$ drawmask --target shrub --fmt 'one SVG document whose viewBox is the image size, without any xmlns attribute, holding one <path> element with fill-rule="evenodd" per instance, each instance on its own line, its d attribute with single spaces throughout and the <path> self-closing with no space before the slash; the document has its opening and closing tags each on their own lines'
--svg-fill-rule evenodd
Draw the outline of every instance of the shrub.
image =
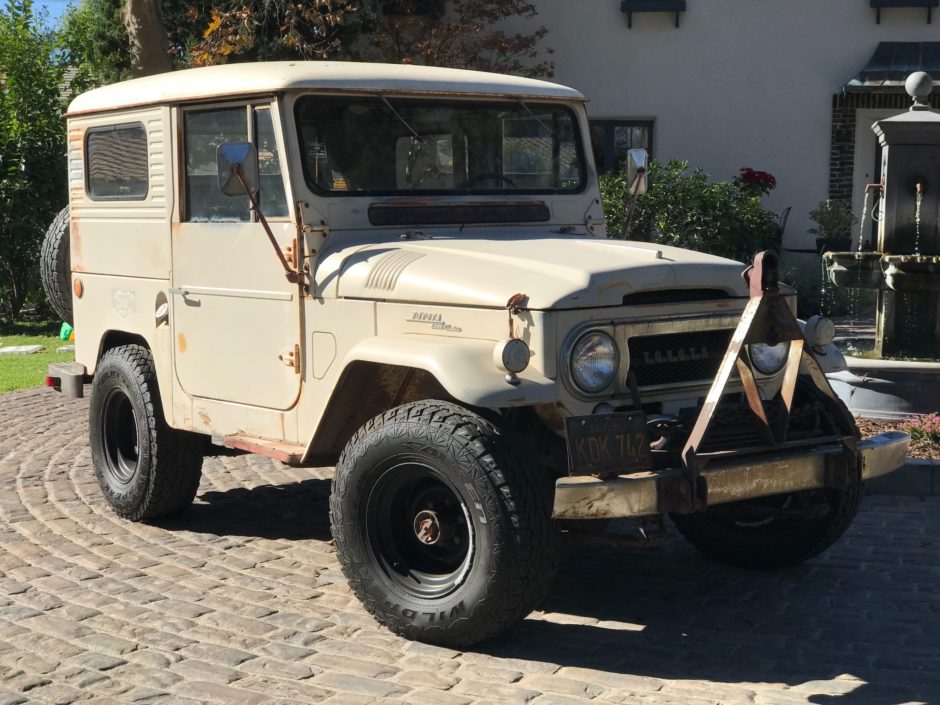
<svg viewBox="0 0 940 705">
<path fill-rule="evenodd" d="M 31 0 L 8 0 L 0 9 L 0 319 L 15 319 L 27 298 L 38 297 L 38 255 L 45 229 L 65 202 L 65 135 L 60 96 L 62 69 L 57 65 L 53 41 L 33 13 Z"/>
<path fill-rule="evenodd" d="M 752 183 L 740 177 L 732 181 L 710 182 L 707 175 L 700 169 L 689 170 L 687 162 L 673 160 L 665 164 L 651 162 L 649 172 L 649 190 L 637 200 L 630 233 L 624 233 L 627 217 L 626 183 L 623 173 L 612 173 L 601 176 L 602 203 L 608 219 L 608 233 L 609 237 L 645 240 L 701 251 L 741 261 L 750 261 L 759 250 L 779 246 L 779 229 L 776 214 L 764 209 Z"/>
<path fill-rule="evenodd" d="M 850 201 L 842 200 L 826 200 L 819 203 L 809 214 L 811 219 L 818 225 L 807 231 L 821 238 L 830 239 L 851 236 L 852 227 L 859 219 L 853 214 Z"/>
<path fill-rule="evenodd" d="M 909 433 L 914 440 L 924 441 L 932 443 L 940 443 L 940 415 L 934 413 L 912 418 L 901 425 L 901 429 Z"/>
</svg>

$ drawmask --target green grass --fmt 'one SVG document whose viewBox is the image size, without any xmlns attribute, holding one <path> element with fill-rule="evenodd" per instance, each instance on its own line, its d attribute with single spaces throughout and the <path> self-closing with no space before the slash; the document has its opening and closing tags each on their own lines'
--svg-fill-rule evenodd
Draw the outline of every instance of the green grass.
<svg viewBox="0 0 940 705">
<path fill-rule="evenodd" d="M 0 347 L 27 345 L 43 345 L 44 351 L 35 354 L 25 355 L 0 355 L 0 392 L 10 391 L 43 385 L 48 365 L 54 362 L 74 360 L 74 353 L 57 353 L 56 349 L 68 343 L 57 338 L 61 323 L 48 322 L 22 322 L 0 325 Z"/>
</svg>

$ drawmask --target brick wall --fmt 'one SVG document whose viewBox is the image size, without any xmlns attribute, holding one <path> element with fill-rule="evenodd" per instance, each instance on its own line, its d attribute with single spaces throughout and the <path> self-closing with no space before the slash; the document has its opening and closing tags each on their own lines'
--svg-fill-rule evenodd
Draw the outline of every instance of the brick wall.
<svg viewBox="0 0 940 705">
<path fill-rule="evenodd" d="M 903 111 L 910 107 L 912 100 L 906 93 L 841 93 L 833 95 L 832 106 L 832 124 L 829 177 L 829 198 L 834 199 L 851 200 L 853 187 L 855 148 L 856 114 L 857 109 L 886 109 Z M 930 97 L 931 106 L 935 109 L 940 108 L 940 94 L 934 92 Z"/>
</svg>

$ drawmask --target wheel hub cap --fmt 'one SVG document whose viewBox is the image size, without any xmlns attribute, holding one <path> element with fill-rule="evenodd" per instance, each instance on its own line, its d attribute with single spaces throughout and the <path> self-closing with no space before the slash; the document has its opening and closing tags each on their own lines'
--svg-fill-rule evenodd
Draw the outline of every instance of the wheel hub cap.
<svg viewBox="0 0 940 705">
<path fill-rule="evenodd" d="M 421 543 L 428 545 L 436 545 L 444 539 L 444 528 L 437 513 L 431 510 L 422 510 L 415 516 L 413 527 L 416 536 Z"/>
</svg>

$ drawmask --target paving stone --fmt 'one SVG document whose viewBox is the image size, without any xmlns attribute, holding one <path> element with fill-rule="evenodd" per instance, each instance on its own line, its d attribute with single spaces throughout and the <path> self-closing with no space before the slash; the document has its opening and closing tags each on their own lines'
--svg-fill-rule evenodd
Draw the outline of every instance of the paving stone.
<svg viewBox="0 0 940 705">
<path fill-rule="evenodd" d="M 22 346 L 6 346 L 0 347 L 0 356 L 28 355 L 42 352 L 45 348 L 41 345 L 26 345 Z"/>
<path fill-rule="evenodd" d="M 525 678 L 521 684 L 529 689 L 544 692 L 569 695 L 587 698 L 593 698 L 604 692 L 604 688 L 593 683 L 575 680 L 548 674 L 534 674 Z"/>
<path fill-rule="evenodd" d="M 843 541 L 802 567 L 774 573 L 747 573 L 708 562 L 683 543 L 642 551 L 589 546 L 565 547 L 559 576 L 542 610 L 499 639 L 464 652 L 407 641 L 378 626 L 349 591 L 330 543 L 326 500 L 332 469 L 290 469 L 263 457 L 206 458 L 196 508 L 170 521 L 149 525 L 126 522 L 112 514 L 98 491 L 87 444 L 88 403 L 39 389 L 0 395 L 0 693 L 11 702 L 123 704 L 366 705 L 482 705 L 493 702 L 541 705 L 789 705 L 835 699 L 861 703 L 933 702 L 939 689 L 940 577 L 940 498 L 869 497 Z"/>
<path fill-rule="evenodd" d="M 241 674 L 233 668 L 210 663 L 196 659 L 185 659 L 172 665 L 171 670 L 190 680 L 202 680 L 215 683 L 228 684 L 240 678 Z"/>
<path fill-rule="evenodd" d="M 483 698 L 516 703 L 527 703 L 540 695 L 539 692 L 516 686 L 496 684 L 468 679 L 462 679 L 451 689 L 454 693 L 474 696 L 478 698 Z"/>
<path fill-rule="evenodd" d="M 259 693 L 205 681 L 182 681 L 175 689 L 176 694 L 197 700 L 201 700 L 228 705 L 259 705 L 266 701 L 266 696 Z"/>
<path fill-rule="evenodd" d="M 391 682 L 342 673 L 327 672 L 316 677 L 315 683 L 328 688 L 370 696 L 383 697 L 390 697 L 406 693 L 408 688 Z"/>
<path fill-rule="evenodd" d="M 398 673 L 394 680 L 412 687 L 432 688 L 438 690 L 446 690 L 450 688 L 458 682 L 459 678 L 455 676 L 431 671 L 403 671 Z"/>
<path fill-rule="evenodd" d="M 87 648 L 118 656 L 130 653 L 139 647 L 137 644 L 131 641 L 110 635 L 106 634 L 93 634 L 76 640 Z"/>
<path fill-rule="evenodd" d="M 398 669 L 393 665 L 362 660 L 342 655 L 317 653 L 308 659 L 304 663 L 314 664 L 324 670 L 330 670 L 362 676 L 369 678 L 385 678 L 393 675 Z"/>
<path fill-rule="evenodd" d="M 213 663 L 234 667 L 255 657 L 251 653 L 232 648 L 211 644 L 193 644 L 181 650 L 181 652 L 190 658 L 201 659 Z"/>
</svg>

